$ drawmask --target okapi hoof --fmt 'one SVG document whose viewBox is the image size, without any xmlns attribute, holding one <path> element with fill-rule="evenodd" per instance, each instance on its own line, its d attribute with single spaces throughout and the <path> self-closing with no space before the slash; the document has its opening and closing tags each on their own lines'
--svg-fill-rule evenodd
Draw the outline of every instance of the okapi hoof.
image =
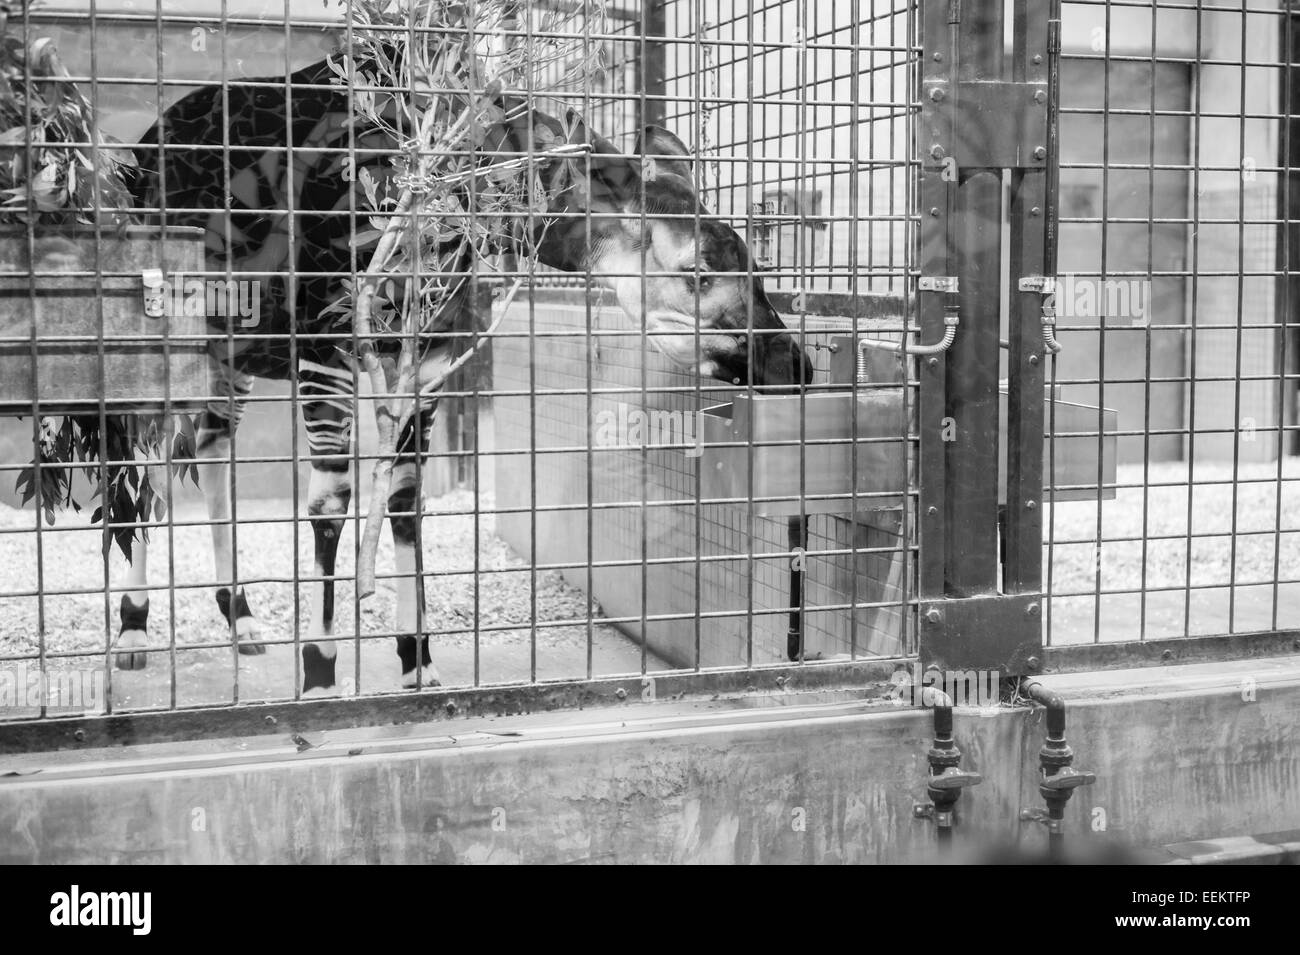
<svg viewBox="0 0 1300 955">
<path fill-rule="evenodd" d="M 419 678 L 419 688 L 428 688 L 442 686 L 437 669 L 431 664 L 424 666 Z M 402 675 L 401 683 L 403 688 L 413 689 L 417 688 L 417 673 L 413 670 Z"/>
<path fill-rule="evenodd" d="M 140 605 L 136 605 L 127 595 L 123 595 L 120 604 L 120 628 L 117 641 L 118 652 L 115 656 L 115 667 L 124 670 L 144 670 L 147 664 L 147 654 L 141 649 L 148 646 L 147 626 L 149 603 L 147 597 Z"/>
<path fill-rule="evenodd" d="M 216 591 L 216 597 L 219 609 L 228 624 L 233 622 L 238 654 L 243 655 L 260 655 L 266 652 L 266 647 L 257 641 L 261 627 L 252 613 L 242 588 L 232 601 L 230 588 L 221 588 Z"/>
<path fill-rule="evenodd" d="M 141 649 L 133 649 L 147 646 L 148 642 L 147 634 L 141 630 L 123 630 L 119 635 L 117 643 L 118 650 L 115 656 L 115 667 L 122 670 L 145 670 L 147 663 L 147 654 Z"/>
<path fill-rule="evenodd" d="M 237 619 L 235 626 L 237 646 L 237 652 L 241 655 L 261 655 L 266 653 L 266 646 L 259 641 L 261 627 L 255 618 L 249 616 Z"/>
</svg>

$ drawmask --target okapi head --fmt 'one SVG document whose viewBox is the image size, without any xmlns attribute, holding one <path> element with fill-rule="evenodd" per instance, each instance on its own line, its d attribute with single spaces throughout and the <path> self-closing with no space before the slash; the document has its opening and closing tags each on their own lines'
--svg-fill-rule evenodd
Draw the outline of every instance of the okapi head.
<svg viewBox="0 0 1300 955">
<path fill-rule="evenodd" d="M 812 365 L 766 296 L 760 278 L 753 274 L 749 252 L 738 233 L 705 209 L 695 189 L 688 150 L 672 132 L 651 125 L 642 134 L 634 157 L 623 157 L 607 140 L 584 130 L 591 152 L 589 160 L 575 160 L 575 183 L 559 195 L 555 217 L 540 230 L 539 260 L 563 269 L 589 271 L 594 281 L 613 290 L 621 309 L 635 323 L 644 324 L 649 341 L 677 365 L 731 384 L 776 387 L 798 386 L 812 381 Z M 535 115 L 534 125 L 548 118 Z"/>
</svg>

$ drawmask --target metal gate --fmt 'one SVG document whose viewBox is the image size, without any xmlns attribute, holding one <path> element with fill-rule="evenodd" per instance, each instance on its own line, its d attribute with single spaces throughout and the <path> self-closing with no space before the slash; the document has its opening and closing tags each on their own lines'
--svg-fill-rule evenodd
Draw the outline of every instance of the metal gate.
<svg viewBox="0 0 1300 955">
<path fill-rule="evenodd" d="M 288 196 L 324 162 L 346 181 L 349 264 L 320 279 L 348 278 L 358 295 L 395 205 L 366 208 L 364 169 L 380 155 L 404 193 L 433 197 L 458 151 L 396 137 L 293 145 L 314 88 L 343 89 L 347 101 L 416 92 L 338 68 L 307 84 L 297 72 L 372 30 L 376 6 L 216 4 L 144 14 L 100 2 L 78 10 L 12 10 L 4 26 L 32 49 L 17 85 L 84 95 L 105 134 L 134 143 L 182 96 L 215 85 L 213 104 L 289 98 L 283 138 L 231 128 L 209 144 L 225 170 L 225 197 L 126 211 L 147 247 L 119 254 L 108 214 L 52 224 L 35 176 L 14 184 L 14 204 L 46 214 L 9 217 L 0 357 L 13 392 L 0 390 L 2 494 L 18 480 L 35 501 L 0 511 L 6 574 L 0 585 L 0 745 L 11 748 L 439 717 L 725 693 L 764 695 L 844 686 L 886 696 L 912 663 L 1008 678 L 1046 670 L 1291 649 L 1296 533 L 1284 520 L 1295 485 L 1296 343 L 1290 314 L 1291 15 L 1274 4 L 1074 3 L 789 2 L 483 3 L 480 83 L 549 116 L 582 115 L 601 142 L 481 139 L 464 148 L 468 201 L 426 221 L 565 222 L 588 232 L 621 221 L 641 237 L 618 267 L 550 269 L 518 246 L 434 269 L 418 237 L 402 279 L 437 272 L 469 283 L 471 308 L 438 332 L 456 357 L 407 510 L 421 532 L 411 561 L 380 548 L 375 597 L 361 599 L 369 471 L 386 460 L 374 407 L 418 392 L 370 388 L 364 360 L 346 372 L 355 492 L 332 530 L 308 507 L 316 380 L 257 381 L 227 453 L 200 467 L 188 414 L 235 400 L 197 353 L 275 345 L 295 363 L 328 341 L 363 358 L 366 342 L 424 342 L 428 329 L 339 328 L 259 333 L 235 305 L 214 316 L 211 295 L 187 310 L 185 276 L 213 284 L 255 275 L 296 303 L 318 275 L 300 253 L 330 216 L 273 201 L 235 206 L 232 171 L 243 156 L 283 157 Z M 813 380 L 732 381 L 700 368 L 713 327 L 650 327 L 663 279 L 686 282 L 697 317 L 718 288 L 758 286 L 813 365 Z M 441 687 L 402 692 L 392 642 L 399 635 L 428 636 Z M 336 649 L 336 699 L 304 699 L 305 649 Z M 567 161 L 588 203 L 550 208 L 536 170 Z M 702 204 L 685 214 L 644 203 L 657 176 L 675 176 Z M 745 239 L 746 257 L 704 263 L 705 238 L 727 228 Z M 91 526 L 51 496 L 94 508 L 99 486 L 124 502 Z M 28 161 L 79 140 L 44 128 L 20 142 Z M 185 151 L 158 138 L 145 144 L 172 178 L 186 176 Z M 668 129 L 685 153 L 642 149 L 636 134 L 648 124 Z M 232 489 L 229 512 L 205 510 L 194 477 Z M 756 296 L 734 334 L 757 356 Z M 80 148 L 93 173 L 113 148 L 93 135 Z M 165 231 L 204 213 L 210 242 Z M 341 538 L 336 564 L 320 566 L 318 530 Z M 68 66 L 64 76 L 31 43 L 49 37 Z M 491 77 L 490 64 L 522 52 L 527 69 Z M 334 631 L 312 630 L 331 582 Z M 285 268 L 258 258 L 279 235 L 289 251 Z M 592 209 L 600 189 L 624 190 L 625 207 Z M 640 184 L 613 179 L 604 164 L 634 162 Z M 424 23 L 393 31 L 397 44 L 438 33 Z M 418 585 L 414 624 L 402 616 L 402 595 Z M 233 266 L 233 234 L 256 262 Z M 162 327 L 139 325 L 143 308 L 161 309 Z M 87 483 L 52 480 L 79 467 Z"/>
</svg>

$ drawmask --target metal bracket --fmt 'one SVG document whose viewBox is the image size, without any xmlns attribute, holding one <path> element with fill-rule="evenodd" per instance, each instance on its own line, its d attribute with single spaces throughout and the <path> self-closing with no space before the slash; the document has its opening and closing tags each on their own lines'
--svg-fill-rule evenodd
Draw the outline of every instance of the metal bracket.
<svg viewBox="0 0 1300 955">
<path fill-rule="evenodd" d="M 992 595 L 924 601 L 921 605 L 921 630 L 920 653 L 922 665 L 948 670 L 982 669 L 999 671 L 1006 676 L 1034 673 L 1041 671 L 1041 596 L 1036 594 Z"/>
<path fill-rule="evenodd" d="M 1026 276 L 1020 278 L 1018 282 L 1018 291 L 1023 292 L 1034 292 L 1042 294 L 1054 294 L 1056 289 L 1056 277 L 1044 276 Z"/>
<path fill-rule="evenodd" d="M 945 77 L 934 76 L 923 80 L 921 116 L 922 154 L 928 168 L 947 168 L 951 161 L 961 168 L 1045 168 L 1047 156 L 1047 107 L 1048 91 L 1046 82 L 964 81 L 953 84 Z"/>
<path fill-rule="evenodd" d="M 1045 296 L 1042 306 L 1041 320 L 1043 345 L 1049 353 L 1055 354 L 1061 352 L 1061 346 L 1055 337 L 1056 313 L 1055 297 L 1057 285 L 1057 278 L 1049 276 L 1024 276 L 1018 280 L 1018 290 L 1022 292 L 1038 293 Z"/>
<path fill-rule="evenodd" d="M 959 293 L 959 279 L 955 276 L 921 276 L 918 280 L 918 291 L 940 292 L 954 294 Z"/>
<path fill-rule="evenodd" d="M 161 269 L 152 268 L 143 270 L 141 274 L 142 282 L 142 302 L 144 314 L 150 318 L 162 318 L 166 316 L 167 309 L 166 292 L 166 278 Z"/>
</svg>

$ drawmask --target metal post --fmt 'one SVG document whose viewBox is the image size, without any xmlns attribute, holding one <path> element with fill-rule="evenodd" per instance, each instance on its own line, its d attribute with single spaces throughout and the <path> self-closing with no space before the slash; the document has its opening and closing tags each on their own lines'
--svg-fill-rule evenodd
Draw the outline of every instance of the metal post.
<svg viewBox="0 0 1300 955">
<path fill-rule="evenodd" d="M 667 68 L 666 49 L 662 38 L 666 36 L 666 0 L 648 0 L 645 4 L 644 25 L 647 37 L 644 47 L 645 62 L 642 74 L 644 78 L 644 94 L 639 100 L 640 110 L 639 129 L 649 125 L 663 125 L 666 117 L 666 78 Z"/>
<path fill-rule="evenodd" d="M 1006 593 L 1037 594 L 1042 590 L 1042 511 L 1045 360 L 1041 330 L 1042 294 L 1032 291 L 1015 291 L 1010 299 L 1007 452 L 1004 588 Z M 1046 165 L 1012 172 L 1010 272 L 1013 282 L 1024 276 L 1052 276 L 1055 272 L 1055 243 L 1046 231 L 1055 228 L 1055 182 L 1055 116 L 1049 104 Z M 1055 44 L 1048 33 L 1059 28 L 1059 16 L 1028 18 L 1029 0 L 1016 0 L 1013 59 L 1014 79 L 1019 82 L 1047 80 Z M 1047 94 L 1050 104 L 1057 87 L 1049 81 Z M 1059 10 L 1059 2 L 1052 0 L 1053 15 Z"/>
<path fill-rule="evenodd" d="M 921 658 L 929 665 L 998 669 L 1006 673 L 1031 672 L 1040 653 L 1041 506 L 1043 456 L 1043 300 L 1041 292 L 1013 293 L 1022 278 L 1044 276 L 1049 264 L 1045 246 L 1051 228 L 1048 79 L 1050 67 L 1048 5 L 1019 0 L 1014 5 L 1014 45 L 1011 65 L 1004 61 L 1004 4 L 991 0 L 923 4 L 922 103 L 919 146 L 922 161 L 919 307 L 922 342 L 936 342 L 955 311 L 960 327 L 948 352 L 920 357 L 920 526 Z M 1005 302 L 1011 320 L 1007 448 L 1000 439 L 1000 319 Z M 1011 185 L 1010 289 L 1003 287 L 1002 260 L 1004 171 Z M 1002 570 L 998 494 L 1000 454 L 1007 453 L 1006 574 Z"/>
<path fill-rule="evenodd" d="M 1300 331 L 1291 313 L 1300 297 L 1300 236 L 1296 225 L 1300 220 L 1300 189 L 1296 189 L 1295 168 L 1300 156 L 1300 122 L 1295 117 L 1300 101 L 1300 1 L 1289 0 L 1286 15 L 1279 27 L 1282 64 L 1280 101 L 1282 117 L 1279 138 L 1279 167 L 1277 261 L 1278 272 L 1275 311 L 1279 328 L 1278 368 L 1279 380 L 1279 420 L 1284 428 L 1294 426 L 1300 419 L 1300 390 L 1294 384 L 1288 389 L 1286 377 L 1300 374 Z M 1300 452 L 1300 430 L 1290 434 L 1278 433 L 1278 456 Z"/>
</svg>

